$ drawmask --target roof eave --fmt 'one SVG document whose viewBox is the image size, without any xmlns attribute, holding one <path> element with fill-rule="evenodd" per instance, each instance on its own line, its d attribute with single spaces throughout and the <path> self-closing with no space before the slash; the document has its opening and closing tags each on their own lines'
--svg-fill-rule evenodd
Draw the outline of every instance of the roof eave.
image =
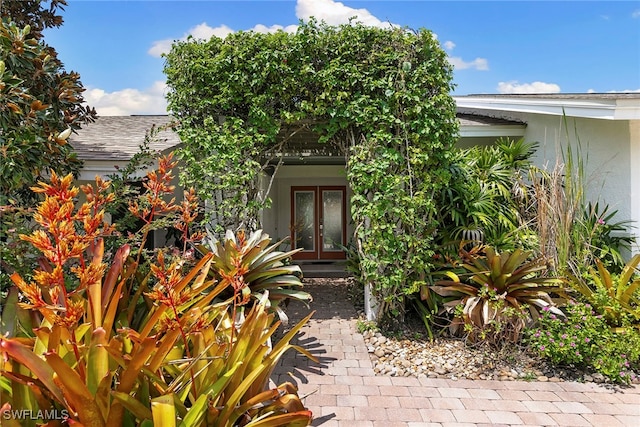
<svg viewBox="0 0 640 427">
<path fill-rule="evenodd" d="M 635 120 L 640 119 L 640 102 L 636 100 L 619 99 L 579 100 L 557 99 L 511 98 L 475 97 L 454 97 L 458 107 L 477 110 L 505 111 L 551 115 L 612 120 Z"/>
<path fill-rule="evenodd" d="M 126 168 L 130 160 L 122 159 L 96 160 L 94 159 L 85 159 L 83 166 L 78 177 L 78 181 L 94 181 L 97 175 L 103 179 L 109 179 L 110 176 L 118 174 L 118 169 Z M 157 161 L 154 160 L 153 164 L 146 168 L 137 171 L 130 175 L 130 178 L 137 179 L 143 178 L 147 173 L 157 167 Z"/>
<path fill-rule="evenodd" d="M 526 125 L 490 125 L 492 126 L 480 125 L 476 126 L 472 125 L 462 125 L 460 128 L 460 138 L 475 137 L 520 137 L 525 135 Z"/>
</svg>

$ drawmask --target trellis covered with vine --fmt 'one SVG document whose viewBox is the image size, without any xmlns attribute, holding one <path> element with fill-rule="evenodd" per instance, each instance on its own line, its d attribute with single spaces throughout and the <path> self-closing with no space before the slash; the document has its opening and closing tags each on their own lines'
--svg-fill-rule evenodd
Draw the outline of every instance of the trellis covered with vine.
<svg viewBox="0 0 640 427">
<path fill-rule="evenodd" d="M 270 201 L 260 182 L 266 169 L 275 166 L 287 148 L 288 138 L 304 127 L 311 127 L 321 142 L 334 145 L 345 157 L 348 181 L 353 193 L 351 204 L 363 284 L 371 284 L 382 315 L 402 315 L 404 296 L 416 291 L 432 260 L 433 233 L 437 226 L 434 197 L 447 184 L 450 149 L 457 139 L 458 127 L 452 96 L 452 69 L 433 33 L 423 29 L 415 31 L 404 28 L 375 28 L 353 23 L 336 27 L 312 21 L 300 24 L 295 34 L 240 32 L 206 41 L 189 40 L 175 43 L 166 58 L 165 70 L 170 90 L 168 95 L 169 107 L 179 122 L 178 132 L 184 144 L 180 154 L 185 164 L 183 183 L 197 188 L 200 196 L 210 201 L 215 222 L 222 228 L 259 228 L 261 209 L 269 207 Z"/>
</svg>

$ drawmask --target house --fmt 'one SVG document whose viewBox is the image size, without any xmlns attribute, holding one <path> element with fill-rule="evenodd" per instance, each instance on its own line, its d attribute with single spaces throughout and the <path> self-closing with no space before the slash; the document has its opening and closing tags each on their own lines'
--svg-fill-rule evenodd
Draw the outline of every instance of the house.
<svg viewBox="0 0 640 427">
<path fill-rule="evenodd" d="M 588 152 L 587 177 L 593 177 L 587 198 L 595 201 L 599 199 L 618 210 L 621 219 L 631 219 L 640 225 L 640 187 L 640 168 L 636 166 L 640 159 L 640 94 L 559 94 L 555 95 L 471 95 L 456 98 L 460 128 L 460 145 L 489 144 L 501 137 L 541 142 L 536 161 L 541 166 L 552 165 L 561 154 L 560 144 L 580 141 L 584 152 Z M 328 150 L 315 147 L 317 138 L 308 131 L 298 132 L 291 145 L 300 148 L 295 155 L 285 155 L 279 168 L 264 176 L 265 185 L 270 182 L 272 206 L 262 217 L 263 229 L 275 239 L 290 237 L 294 247 L 305 248 L 298 256 L 299 261 L 316 266 L 346 258 L 341 246 L 348 244 L 354 228 L 349 215 L 350 192 L 346 177 L 344 157 Z M 136 152 L 150 126 L 169 123 L 169 116 L 132 116 L 128 117 L 103 117 L 73 135 L 70 141 L 85 164 L 80 180 L 92 180 L 96 174 L 105 176 L 114 172 L 114 166 L 123 167 Z M 159 134 L 160 140 L 150 148 L 168 152 L 180 143 L 174 132 L 168 130 Z"/>
<path fill-rule="evenodd" d="M 72 134 L 69 140 L 79 158 L 85 163 L 79 177 L 79 181 L 93 181 L 96 175 L 105 178 L 117 172 L 117 168 L 123 168 L 140 150 L 140 146 L 144 143 L 146 134 L 153 126 L 157 127 L 166 125 L 171 122 L 170 117 L 166 115 L 135 115 L 131 116 L 107 116 L 99 117 L 95 123 L 86 125 L 76 133 Z M 149 148 L 155 151 L 168 153 L 181 142 L 176 133 L 168 129 L 159 133 Z"/>
<path fill-rule="evenodd" d="M 579 144 L 582 152 L 587 154 L 585 161 L 586 195 L 587 200 L 609 204 L 610 208 L 618 211 L 618 220 L 631 220 L 636 228 L 632 230 L 638 241 L 633 249 L 634 254 L 640 250 L 640 93 L 615 93 L 599 94 L 472 95 L 455 98 L 459 113 L 469 113 L 527 123 L 523 136 L 526 141 L 539 141 L 540 145 L 535 161 L 537 165 L 553 167 L 557 159 L 562 159 L 562 147 L 569 143 L 575 149 Z"/>
<path fill-rule="evenodd" d="M 325 145 L 317 142 L 318 137 L 309 128 L 297 129 L 294 137 L 287 142 L 288 150 L 276 171 L 275 164 L 265 176 L 263 188 L 270 188 L 271 208 L 262 215 L 263 229 L 276 241 L 290 236 L 294 248 L 305 248 L 295 256 L 299 262 L 306 264 L 305 275 L 326 274 L 335 269 L 334 261 L 346 258 L 343 246 L 347 246 L 353 233 L 349 202 L 351 195 L 346 176 L 344 157 Z M 147 132 L 153 126 L 161 126 L 170 123 L 170 116 L 105 116 L 86 126 L 71 137 L 70 142 L 85 165 L 78 180 L 85 182 L 93 181 L 96 175 L 106 177 L 117 172 L 117 168 L 122 169 L 139 150 Z M 523 122 L 461 113 L 458 117 L 461 127 L 461 145 L 490 144 L 498 137 L 520 138 L 525 134 L 526 126 Z M 149 147 L 154 151 L 169 152 L 181 142 L 175 133 L 168 129 L 158 134 Z M 157 231 L 154 236 L 155 244 L 162 244 L 163 238 Z M 344 273 L 340 267 L 337 273 Z"/>
</svg>

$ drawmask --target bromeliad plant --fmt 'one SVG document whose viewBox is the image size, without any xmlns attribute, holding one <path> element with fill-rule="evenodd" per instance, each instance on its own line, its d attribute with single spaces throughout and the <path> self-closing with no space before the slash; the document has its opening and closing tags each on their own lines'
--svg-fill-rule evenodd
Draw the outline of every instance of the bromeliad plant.
<svg viewBox="0 0 640 427">
<path fill-rule="evenodd" d="M 471 255 L 466 253 L 467 260 L 461 265 L 462 272 L 446 271 L 447 279 L 437 281 L 429 289 L 444 298 L 443 310 L 455 314 L 450 326 L 451 333 L 459 335 L 466 332 L 472 341 L 486 340 L 495 345 L 502 345 L 503 341 L 516 342 L 519 338 L 528 321 L 538 319 L 541 309 L 547 309 L 562 314 L 555 306 L 549 294 L 551 291 L 562 295 L 561 280 L 539 275 L 547 269 L 544 261 L 539 259 L 531 259 L 531 253 L 517 249 L 499 254 L 491 247 L 486 247 L 484 255 Z"/>
<path fill-rule="evenodd" d="M 129 257 L 132 250 L 127 244 L 117 251 L 110 266 L 105 263 L 104 239 L 113 229 L 104 222 L 104 206 L 114 198 L 107 194 L 108 183 L 97 179 L 95 187 L 82 187 L 87 199 L 76 211 L 74 202 L 79 190 L 71 185 L 72 175 L 62 178 L 52 174 L 51 184 L 42 184 L 34 190 L 47 196 L 34 217 L 42 229 L 23 237 L 43 253 L 41 268 L 35 272 L 33 281 L 27 282 L 16 273 L 11 277 L 16 286 L 10 293 L 11 303 L 2 314 L 2 336 L 0 340 L 0 409 L 3 414 L 3 425 L 61 425 L 65 422 L 88 426 L 157 425 L 169 426 L 308 425 L 312 416 L 299 399 L 295 387 L 286 383 L 271 390 L 265 390 L 270 375 L 281 355 L 292 347 L 311 357 L 307 350 L 291 345 L 290 341 L 310 316 L 304 319 L 271 349 L 265 344 L 278 326 L 266 311 L 268 292 L 253 306 L 242 326 L 238 328 L 230 315 L 230 306 L 238 304 L 238 295 L 223 300 L 220 296 L 230 284 L 209 279 L 209 271 L 214 267 L 213 254 L 207 254 L 193 266 L 188 266 L 180 256 L 169 261 L 161 250 L 150 267 L 149 288 L 142 292 L 148 304 L 135 325 L 128 323 L 127 304 L 131 294 L 125 291 L 139 264 Z M 44 418 L 33 420 L 5 419 L 5 411 L 40 413 Z M 66 420 L 45 419 L 48 414 L 65 414 Z"/>
<path fill-rule="evenodd" d="M 228 283 L 227 295 L 235 291 L 241 303 L 255 302 L 261 299 L 267 294 L 270 309 L 278 314 L 279 319 L 285 324 L 289 320 L 280 304 L 292 300 L 300 301 L 306 304 L 312 299 L 310 294 L 302 290 L 302 273 L 299 266 L 290 264 L 291 256 L 302 249 L 285 252 L 276 251 L 285 240 L 270 245 L 271 240 L 269 235 L 258 229 L 247 238 L 244 231 L 237 232 L 237 236 L 228 230 L 223 242 L 216 240 L 211 233 L 208 242 L 209 246 L 198 246 L 203 253 L 212 255 L 214 268 L 211 273 L 214 279 L 222 283 Z"/>
<path fill-rule="evenodd" d="M 640 254 L 636 254 L 624 267 L 620 274 L 611 273 L 600 260 L 596 260 L 597 269 L 590 268 L 589 273 L 583 276 L 570 276 L 571 286 L 580 296 L 588 301 L 600 315 L 603 315 L 608 325 L 616 330 L 622 331 L 625 327 L 634 327 L 640 329 L 640 277 L 638 267 L 640 263 Z"/>
</svg>

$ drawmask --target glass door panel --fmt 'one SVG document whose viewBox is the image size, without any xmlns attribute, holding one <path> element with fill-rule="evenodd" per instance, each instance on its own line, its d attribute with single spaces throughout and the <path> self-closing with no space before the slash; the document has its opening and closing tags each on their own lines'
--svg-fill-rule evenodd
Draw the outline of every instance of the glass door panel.
<svg viewBox="0 0 640 427">
<path fill-rule="evenodd" d="M 342 248 L 346 240 L 346 187 L 342 186 L 327 186 L 318 188 L 319 204 L 320 209 L 319 240 L 320 241 L 319 254 L 319 259 L 343 259 L 347 256 Z"/>
<path fill-rule="evenodd" d="M 322 251 L 329 252 L 341 252 L 344 244 L 343 237 L 343 212 L 344 208 L 343 203 L 343 190 L 322 190 L 322 224 L 320 224 L 322 241 Z"/>
<path fill-rule="evenodd" d="M 303 248 L 303 251 L 296 257 L 305 258 L 317 258 L 317 248 L 316 227 L 317 223 L 316 204 L 316 191 L 315 187 L 298 187 L 298 189 L 292 186 L 292 209 L 293 213 L 292 232 L 292 249 Z"/>
</svg>

